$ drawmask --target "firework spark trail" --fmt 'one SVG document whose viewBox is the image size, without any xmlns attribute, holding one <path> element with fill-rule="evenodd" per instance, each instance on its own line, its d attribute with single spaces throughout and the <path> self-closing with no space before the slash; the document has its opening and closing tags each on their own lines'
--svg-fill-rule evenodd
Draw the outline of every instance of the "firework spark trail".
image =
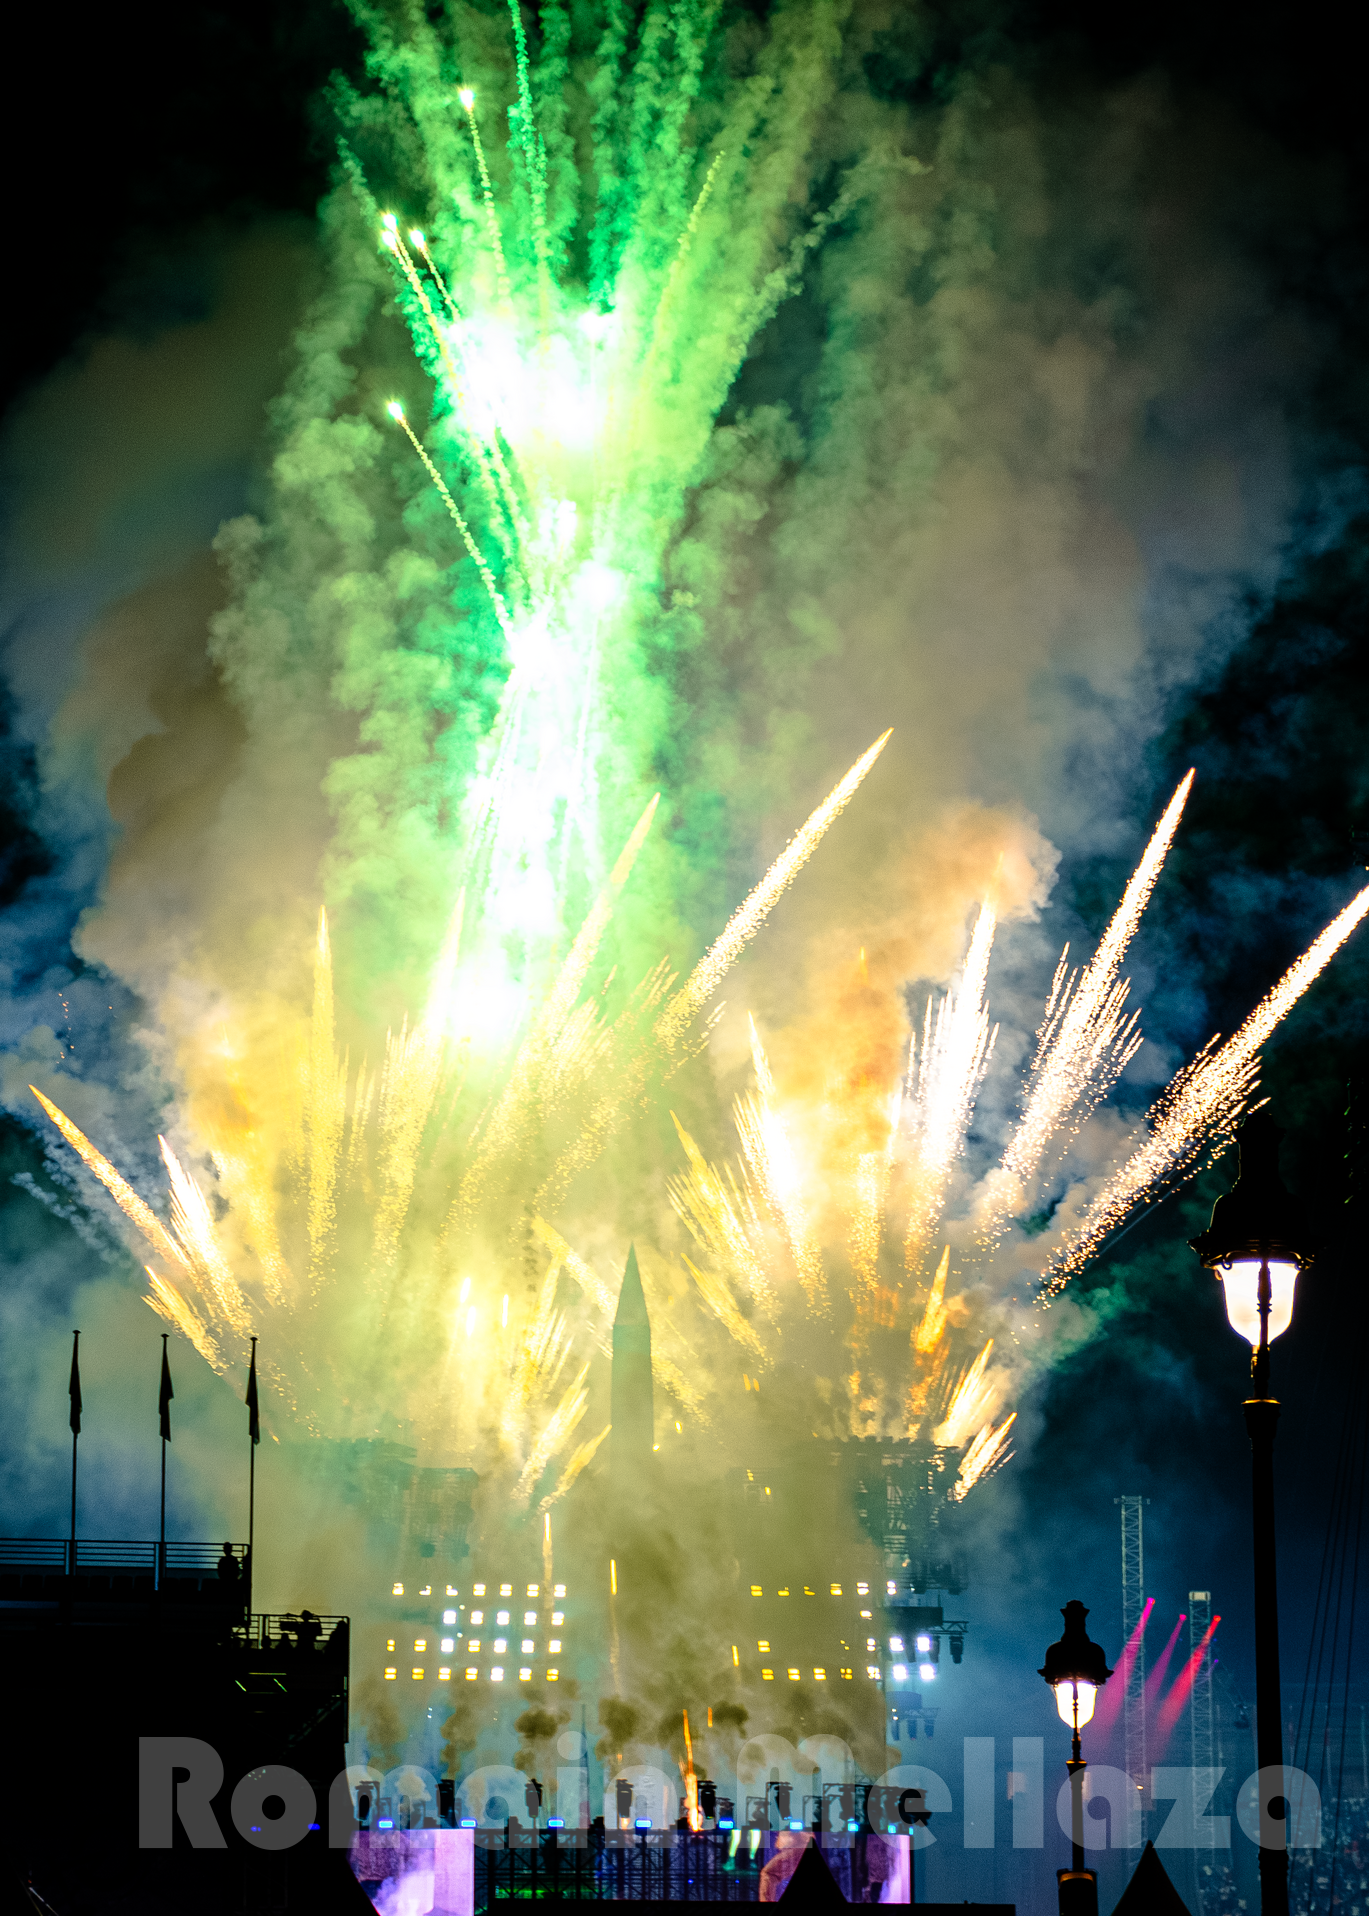
<svg viewBox="0 0 1369 1916">
<path fill-rule="evenodd" d="M 982 1428 L 964 1452 L 955 1484 L 950 1494 L 953 1501 L 960 1502 L 979 1483 L 1009 1460 L 1013 1453 L 1008 1447 L 1010 1429 L 1017 1419 L 1014 1411 L 995 1429 L 990 1422 Z"/>
<path fill-rule="evenodd" d="M 693 1278 L 703 1299 L 735 1341 L 747 1347 L 760 1362 L 769 1362 L 764 1345 L 749 1323 L 742 1317 L 724 1280 L 714 1273 L 702 1270 L 687 1256 L 682 1254 L 682 1260 Z"/>
<path fill-rule="evenodd" d="M 624 1108 L 642 1096 L 654 1070 L 681 1051 L 688 1031 L 734 961 L 762 926 L 771 909 L 814 852 L 827 830 L 849 802 L 892 734 L 892 727 L 863 755 L 815 811 L 743 903 L 682 988 L 669 1000 L 655 1021 L 651 1044 L 640 1044 L 621 1062 L 614 1088 L 601 1097 L 571 1148 L 560 1158 L 537 1195 L 539 1205 L 546 1207 L 562 1195 L 573 1177 L 596 1160 L 620 1121 Z M 664 960 L 640 987 L 642 1009 L 650 1009 L 673 981 Z"/>
<path fill-rule="evenodd" d="M 650 323 L 641 373 L 634 386 L 634 404 L 624 424 L 624 437 L 630 444 L 634 436 L 638 408 L 645 404 L 659 375 L 660 362 L 665 350 L 666 326 L 700 221 L 712 195 L 717 174 L 726 156 L 724 151 L 719 151 L 713 160 L 678 242 L 677 249 Z"/>
<path fill-rule="evenodd" d="M 657 1021 L 654 1034 L 663 1051 L 673 1051 L 747 944 L 757 934 L 775 903 L 809 860 L 828 829 L 854 795 L 892 734 L 891 727 L 868 749 L 809 818 L 735 914 Z"/>
<path fill-rule="evenodd" d="M 123 1212 L 137 1227 L 158 1252 L 187 1270 L 191 1269 L 190 1259 L 170 1235 L 160 1221 L 122 1176 L 68 1117 L 31 1084 L 30 1090 L 63 1137 L 104 1186 Z"/>
<path fill-rule="evenodd" d="M 469 526 L 436 466 L 413 430 L 399 401 L 390 401 L 386 408 L 389 415 L 402 428 L 443 500 L 447 510 L 457 527 L 470 558 L 475 563 L 499 623 L 506 636 L 513 630 L 513 619 L 488 564 L 479 549 Z"/>
<path fill-rule="evenodd" d="M 224 1373 L 228 1366 L 211 1334 L 199 1315 L 173 1284 L 150 1266 L 144 1265 L 150 1286 L 150 1293 L 144 1300 L 160 1316 L 182 1334 L 198 1353 L 216 1372 Z"/>
<path fill-rule="evenodd" d="M 673 1110 L 671 1116 L 689 1165 L 687 1176 L 669 1178 L 667 1185 L 672 1204 L 698 1244 L 750 1293 L 751 1299 L 773 1319 L 776 1314 L 776 1301 L 747 1222 L 745 1196 L 729 1173 L 726 1181 L 708 1162 Z"/>
<path fill-rule="evenodd" d="M 452 355 L 448 332 L 435 313 L 414 263 L 399 235 L 393 215 L 385 215 L 380 242 L 397 262 L 421 307 L 434 348 L 445 371 L 458 416 L 462 419 L 505 551 L 514 551 L 528 540 L 528 529 L 495 435 L 482 433 L 462 372 Z M 390 416 L 403 423 L 401 416 L 390 409 Z M 507 534 L 511 530 L 514 543 L 511 548 Z"/>
<path fill-rule="evenodd" d="M 1191 769 L 1179 785 L 1158 825 L 1092 960 L 1081 973 L 1065 974 L 1068 946 L 1057 973 L 1041 1029 L 1023 1114 L 1011 1135 L 998 1172 L 988 1181 L 989 1200 L 981 1215 L 980 1235 L 989 1244 L 1003 1233 L 1011 1212 L 1019 1207 L 1049 1145 L 1069 1123 L 1082 1123 L 1107 1093 L 1140 1046 L 1139 1013 L 1124 1013 L 1128 985 L 1117 976 L 1165 861 L 1195 776 Z"/>
<path fill-rule="evenodd" d="M 748 1019 L 758 1092 L 737 1098 L 733 1114 L 746 1158 L 772 1213 L 780 1220 L 811 1312 L 824 1315 L 830 1308 L 822 1259 L 802 1196 L 803 1180 L 788 1134 L 774 1110 L 775 1089 L 772 1074 L 753 1019 Z"/>
<path fill-rule="evenodd" d="M 951 1172 L 962 1148 L 978 1087 L 987 1069 L 998 1027 L 990 1028 L 984 996 L 997 914 L 987 900 L 978 914 L 958 991 L 941 999 L 934 1018 L 929 1000 L 912 1104 L 916 1149 L 912 1167 L 913 1195 L 905 1244 L 905 1267 L 911 1275 L 920 1271 L 941 1222 Z"/>
<path fill-rule="evenodd" d="M 1128 1161 L 1109 1179 L 1043 1273 L 1041 1288 L 1045 1302 L 1056 1296 L 1138 1204 L 1171 1179 L 1192 1166 L 1209 1140 L 1229 1132 L 1257 1081 L 1260 1048 L 1369 911 L 1369 890 L 1367 886 L 1336 916 L 1226 1043 L 1214 1050 L 1208 1047 L 1175 1080 L 1147 1114 L 1148 1135 Z"/>
<path fill-rule="evenodd" d="M 462 314 L 448 285 L 432 256 L 428 246 L 426 236 L 419 228 L 409 230 L 408 238 L 410 243 L 422 257 L 430 275 L 437 286 L 448 311 L 451 320 L 457 324 L 462 320 Z"/>
<path fill-rule="evenodd" d="M 652 1362 L 653 1379 L 671 1393 L 681 1406 L 702 1423 L 707 1424 L 711 1421 L 704 1398 L 691 1382 L 683 1370 L 662 1352 L 658 1351 L 653 1341 Z"/>
<path fill-rule="evenodd" d="M 246 1300 L 219 1246 L 208 1204 L 195 1178 L 187 1172 L 164 1137 L 159 1137 L 158 1142 L 170 1184 L 172 1228 L 183 1246 L 193 1274 L 218 1316 L 243 1338 L 251 1334 L 252 1320 Z"/>
<path fill-rule="evenodd" d="M 505 258 L 491 179 L 475 113 L 475 90 L 468 87 L 459 91 L 458 98 L 466 113 L 480 177 L 487 235 L 494 260 L 500 304 L 505 314 L 511 316 L 513 311 L 512 289 Z"/>
<path fill-rule="evenodd" d="M 605 1426 L 597 1435 L 578 1446 L 567 1461 L 560 1478 L 551 1492 L 541 1499 L 537 1507 L 539 1514 L 547 1511 L 564 1496 L 591 1461 L 601 1445 L 610 1434 L 611 1426 Z"/>
<path fill-rule="evenodd" d="M 552 1457 L 562 1446 L 583 1415 L 589 1400 L 589 1393 L 584 1387 L 590 1366 L 587 1361 L 568 1388 L 557 1408 L 534 1443 L 512 1494 L 512 1500 L 516 1508 L 526 1508 L 538 1480 Z"/>
<path fill-rule="evenodd" d="M 542 1216 L 533 1216 L 530 1227 L 546 1247 L 570 1272 L 591 1302 L 610 1321 L 616 1312 L 616 1300 L 614 1294 L 587 1262 L 574 1251 L 566 1240 Z"/>
<path fill-rule="evenodd" d="M 942 1338 L 947 1320 L 944 1297 L 949 1270 L 950 1250 L 948 1245 L 943 1252 L 932 1281 L 922 1319 L 914 1332 L 913 1343 L 915 1351 L 922 1356 L 930 1355 Z"/>
<path fill-rule="evenodd" d="M 531 93 L 531 80 L 526 38 L 519 0 L 509 0 L 515 47 L 515 64 L 519 93 L 516 144 L 523 152 L 528 170 L 541 327 L 544 335 L 549 325 L 552 300 L 547 221 L 547 179 L 545 149 L 536 125 Z"/>
<path fill-rule="evenodd" d="M 514 1440 L 529 1405 L 532 1401 L 547 1357 L 553 1355 L 558 1341 L 555 1301 L 563 1259 L 554 1253 L 539 1290 L 537 1301 L 526 1328 L 501 1419 L 506 1436 Z"/>
<path fill-rule="evenodd" d="M 960 1448 L 987 1418 L 996 1386 L 985 1382 L 988 1361 L 994 1347 L 994 1340 L 990 1337 L 957 1387 L 944 1420 L 935 1433 L 936 1444 L 949 1448 Z"/>
</svg>

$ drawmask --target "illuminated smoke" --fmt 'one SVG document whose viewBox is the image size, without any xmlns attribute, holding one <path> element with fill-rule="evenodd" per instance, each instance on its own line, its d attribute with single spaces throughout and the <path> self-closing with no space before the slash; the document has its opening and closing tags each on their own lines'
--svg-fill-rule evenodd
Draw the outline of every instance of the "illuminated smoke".
<svg viewBox="0 0 1369 1916">
<path fill-rule="evenodd" d="M 968 1195 L 965 1146 L 994 1044 L 988 980 L 1002 897 L 990 886 L 956 978 L 908 1041 L 897 977 L 883 1009 L 908 1067 L 842 1063 L 849 1034 L 834 1026 L 799 1093 L 783 1036 L 751 1037 L 752 1083 L 731 1101 L 736 1147 L 717 1137 L 705 1096 L 691 1102 L 724 982 L 881 759 L 884 731 L 818 805 L 696 961 L 678 921 L 672 792 L 657 793 L 671 719 L 662 701 L 659 645 L 672 541 L 682 536 L 738 366 L 826 233 L 869 191 L 885 160 L 859 161 L 817 214 L 808 188 L 837 85 L 837 14 L 821 4 L 781 10 L 784 30 L 760 37 L 744 84 L 706 68 L 710 10 L 684 3 L 652 56 L 595 69 L 583 169 L 510 12 L 517 110 L 507 148 L 508 66 L 452 77 L 449 48 L 422 18 L 374 50 L 384 110 L 357 103 L 331 222 L 334 274 L 290 391 L 260 552 L 241 529 L 225 540 L 235 599 L 215 628 L 214 658 L 248 722 L 286 702 L 300 738 L 327 725 L 282 675 L 316 620 L 342 709 L 365 711 L 362 748 L 326 771 L 340 823 L 325 865 L 333 921 L 291 896 L 270 981 L 171 978 L 162 1006 L 177 1011 L 182 1124 L 166 1147 L 170 1228 L 48 1096 L 42 1108 L 151 1248 L 148 1303 L 216 1367 L 242 1366 L 250 1333 L 263 1334 L 287 1405 L 316 1429 L 336 1428 L 340 1396 L 407 1420 L 436 1451 L 476 1458 L 516 1500 L 544 1511 L 589 1465 L 604 1434 L 583 1438 L 587 1382 L 613 1312 L 625 1212 L 647 1206 L 643 1271 L 656 1295 L 678 1281 L 687 1301 L 653 1340 L 653 1377 L 678 1411 L 706 1424 L 724 1396 L 818 1334 L 850 1355 L 831 1415 L 841 1432 L 932 1432 L 962 1497 L 1008 1456 L 1018 1348 L 983 1303 L 1016 1282 L 1035 1185 L 1116 1080 L 1140 1039 L 1121 966 L 1184 809 L 1192 775 L 1173 797 L 1092 960 L 1057 972 L 1018 1121 L 989 1180 Z M 1255 1085 L 1259 1047 L 1369 906 L 1367 891 L 1328 930 L 1229 1042 L 1201 1053 L 1156 1103 L 1151 1130 L 1066 1237 L 1040 1243 L 1048 1293 L 1059 1289 L 1133 1210 L 1186 1174 L 1229 1132 Z M 356 373 L 330 331 L 368 269 L 409 326 L 422 405 Z M 359 156 L 385 119 L 423 149 L 402 214 L 381 207 Z M 391 943 L 425 966 L 410 1005 L 382 999 Z M 396 863 L 405 874 L 372 912 L 369 875 Z M 577 221 L 588 234 L 585 273 L 562 270 Z M 337 476 L 381 473 L 367 501 Z"/>
</svg>

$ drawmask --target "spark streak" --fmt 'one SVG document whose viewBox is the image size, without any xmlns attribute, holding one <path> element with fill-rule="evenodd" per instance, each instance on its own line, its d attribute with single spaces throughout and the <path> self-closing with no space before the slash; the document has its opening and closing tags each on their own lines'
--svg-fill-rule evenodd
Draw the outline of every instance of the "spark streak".
<svg viewBox="0 0 1369 1916">
<path fill-rule="evenodd" d="M 725 974 L 762 925 L 773 906 L 808 861 L 832 823 L 850 801 L 893 733 L 891 727 L 869 748 L 810 817 L 736 913 L 658 1020 L 654 1031 L 658 1042 L 667 1051 L 673 1050 L 719 986 Z"/>
<path fill-rule="evenodd" d="M 1259 1049 L 1369 911 L 1369 887 L 1363 888 L 1314 941 L 1227 1042 L 1214 1050 L 1209 1045 L 1172 1083 L 1148 1113 L 1146 1138 L 1129 1159 L 1105 1184 L 1043 1274 L 1042 1291 L 1047 1300 L 1057 1295 L 1139 1203 L 1149 1202 L 1152 1193 L 1193 1166 L 1209 1140 L 1229 1134 L 1257 1081 Z"/>
<path fill-rule="evenodd" d="M 1025 1108 L 1006 1149 L 996 1187 L 997 1202 L 989 1207 L 980 1230 L 990 1241 L 1005 1228 L 1009 1204 L 1019 1201 L 1048 1147 L 1068 1123 L 1087 1117 L 1121 1074 L 1141 1043 L 1138 1012 L 1126 1014 L 1127 983 L 1118 979 L 1119 969 L 1162 869 L 1193 782 L 1192 769 L 1181 782 L 1157 827 L 1092 960 L 1081 973 L 1066 974 L 1062 956 L 1041 1030 Z"/>
<path fill-rule="evenodd" d="M 974 1487 L 1007 1461 L 1012 1454 L 1008 1447 L 1008 1436 L 1017 1414 L 1013 1411 L 996 1430 L 991 1423 L 985 1424 L 964 1452 L 956 1481 L 950 1494 L 953 1501 L 960 1502 Z"/>
<path fill-rule="evenodd" d="M 171 1237 L 156 1216 L 116 1169 L 65 1114 L 31 1084 L 29 1088 L 60 1133 L 104 1186 L 118 1205 L 158 1252 L 189 1271 L 190 1261 L 185 1252 Z"/>
<path fill-rule="evenodd" d="M 912 1101 L 913 1121 L 917 1144 L 913 1169 L 914 1193 L 905 1243 L 905 1264 L 910 1274 L 921 1270 L 943 1213 L 951 1170 L 961 1150 L 978 1089 L 988 1065 L 997 1030 L 990 1028 L 985 998 L 988 965 L 996 924 L 996 912 L 987 900 L 978 914 L 958 991 L 941 999 L 934 1016 L 929 999 Z"/>
<path fill-rule="evenodd" d="M 506 635 L 511 631 L 513 622 L 508 606 L 499 590 L 492 571 L 477 545 L 470 527 L 426 449 L 413 430 L 401 405 L 393 400 L 385 409 L 405 433 L 437 490 L 457 528 L 469 556 L 477 567 L 499 623 Z"/>
</svg>

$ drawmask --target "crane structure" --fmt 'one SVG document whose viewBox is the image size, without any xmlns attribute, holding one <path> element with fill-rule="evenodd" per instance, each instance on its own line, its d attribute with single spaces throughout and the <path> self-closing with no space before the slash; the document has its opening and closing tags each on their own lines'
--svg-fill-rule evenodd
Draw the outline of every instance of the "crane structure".
<svg viewBox="0 0 1369 1916">
<path fill-rule="evenodd" d="M 1192 1682 L 1189 1698 L 1189 1712 L 1195 1819 L 1203 1812 L 1210 1794 L 1210 1774 L 1214 1767 L 1213 1657 L 1208 1634 L 1212 1617 L 1211 1592 L 1205 1590 L 1188 1592 L 1188 1643 Z M 1204 1916 L 1204 1877 L 1202 1868 L 1196 1870 L 1197 1916 Z"/>
<path fill-rule="evenodd" d="M 1126 1670 L 1123 1702 L 1125 1770 L 1133 1785 L 1132 1812 L 1128 1818 L 1127 1847 L 1135 1862 L 1146 1841 L 1146 1816 L 1145 1797 L 1148 1781 L 1145 1699 L 1146 1666 L 1142 1622 L 1144 1606 L 1143 1506 L 1148 1500 L 1139 1496 L 1123 1496 L 1114 1500 L 1120 1506 L 1121 1526 L 1123 1642 L 1134 1649 Z"/>
</svg>

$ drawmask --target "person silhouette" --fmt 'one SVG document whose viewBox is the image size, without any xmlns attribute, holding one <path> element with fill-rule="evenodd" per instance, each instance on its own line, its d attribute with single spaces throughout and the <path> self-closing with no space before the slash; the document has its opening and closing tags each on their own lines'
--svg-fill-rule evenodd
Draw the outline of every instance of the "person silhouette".
<svg viewBox="0 0 1369 1916">
<path fill-rule="evenodd" d="M 232 1585 L 240 1581 L 240 1566 L 233 1552 L 231 1542 L 225 1541 L 223 1545 L 223 1553 L 217 1565 L 218 1578 L 222 1583 Z"/>
</svg>

